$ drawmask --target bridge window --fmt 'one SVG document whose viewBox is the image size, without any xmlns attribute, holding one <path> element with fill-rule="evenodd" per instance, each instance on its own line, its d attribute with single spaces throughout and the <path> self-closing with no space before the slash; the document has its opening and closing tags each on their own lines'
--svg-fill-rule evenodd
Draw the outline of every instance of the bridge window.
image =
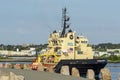
<svg viewBox="0 0 120 80">
<path fill-rule="evenodd" d="M 83 54 L 83 51 L 78 51 L 77 54 Z"/>
<path fill-rule="evenodd" d="M 81 41 L 81 43 L 87 43 L 87 41 Z"/>
</svg>

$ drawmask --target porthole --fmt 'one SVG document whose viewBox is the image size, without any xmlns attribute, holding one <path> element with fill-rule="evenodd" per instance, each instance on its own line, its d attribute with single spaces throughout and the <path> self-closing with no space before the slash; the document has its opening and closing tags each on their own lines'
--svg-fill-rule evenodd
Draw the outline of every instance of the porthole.
<svg viewBox="0 0 120 80">
<path fill-rule="evenodd" d="M 70 35 L 69 38 L 72 39 L 73 39 L 73 35 Z"/>
</svg>

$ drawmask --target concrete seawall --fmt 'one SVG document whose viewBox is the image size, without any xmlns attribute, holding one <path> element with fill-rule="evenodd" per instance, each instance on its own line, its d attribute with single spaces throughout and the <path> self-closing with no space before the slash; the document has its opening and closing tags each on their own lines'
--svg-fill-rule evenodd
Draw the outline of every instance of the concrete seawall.
<svg viewBox="0 0 120 80">
<path fill-rule="evenodd" d="M 88 79 L 82 78 L 70 76 L 59 74 L 47 72 L 37 71 L 31 70 L 27 70 L 15 69 L 1 68 L 0 69 L 1 71 L 7 73 L 12 72 L 16 74 L 17 75 L 23 75 L 25 78 L 25 80 L 90 80 Z"/>
<path fill-rule="evenodd" d="M 15 73 L 11 72 L 6 72 L 0 71 L 0 80 L 25 80 L 24 76 L 20 75 L 16 75 Z"/>
<path fill-rule="evenodd" d="M 13 73 L 17 76 L 18 75 L 19 77 L 19 75 L 23 76 L 25 80 L 95 80 L 95 74 L 93 70 L 92 69 L 88 69 L 86 77 L 88 78 L 84 78 L 80 77 L 80 74 L 77 68 L 73 67 L 72 70 L 71 75 L 70 77 L 69 67 L 67 66 L 62 66 L 60 72 L 60 74 L 55 73 L 52 67 L 47 68 L 49 69 L 44 70 L 41 64 L 38 65 L 38 69 L 37 70 L 35 69 L 34 71 L 31 64 L 13 64 L 7 63 L 5 64 L 0 64 L 0 73 L 3 72 L 6 74 L 8 74 L 12 72 Z M 107 68 L 103 68 L 102 70 L 101 68 L 100 75 L 101 73 L 100 77 L 100 80 L 112 80 L 110 70 Z M 0 78 L 2 77 L 1 76 L 7 78 L 7 77 L 0 75 Z M 118 80 L 120 80 L 120 76 L 119 74 Z M 16 79 L 14 80 L 18 80 L 20 79 Z M 8 78 L 7 80 L 10 80 Z M 0 80 L 3 80 L 3 79 L 1 79 Z M 5 78 L 4 80 L 5 80 L 6 80 Z"/>
</svg>

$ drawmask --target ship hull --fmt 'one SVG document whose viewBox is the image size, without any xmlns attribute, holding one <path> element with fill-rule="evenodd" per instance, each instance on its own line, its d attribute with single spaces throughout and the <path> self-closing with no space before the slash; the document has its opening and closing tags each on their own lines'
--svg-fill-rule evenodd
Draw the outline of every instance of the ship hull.
<svg viewBox="0 0 120 80">
<path fill-rule="evenodd" d="M 70 70 L 70 76 L 71 74 L 72 71 L 71 71 L 73 67 L 76 67 L 79 71 L 81 77 L 86 77 L 87 71 L 88 69 L 92 69 L 94 71 L 96 80 L 98 77 L 99 79 L 100 70 L 105 67 L 106 63 L 107 65 L 107 60 L 105 59 L 89 59 L 83 60 L 85 59 L 80 60 L 82 59 L 78 60 L 80 59 L 76 60 L 77 59 L 73 60 L 62 60 L 54 67 L 56 68 L 54 68 L 56 73 L 60 73 L 61 67 L 64 66 L 69 66 Z"/>
</svg>

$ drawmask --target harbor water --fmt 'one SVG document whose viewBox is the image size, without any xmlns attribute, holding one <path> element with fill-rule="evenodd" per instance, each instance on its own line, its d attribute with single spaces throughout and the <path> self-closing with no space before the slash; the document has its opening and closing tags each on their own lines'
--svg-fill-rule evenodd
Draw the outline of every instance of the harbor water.
<svg viewBox="0 0 120 80">
<path fill-rule="evenodd" d="M 107 69 L 108 67 L 112 76 L 112 80 L 117 80 L 118 78 L 119 73 L 120 75 L 120 63 L 108 63 L 106 66 Z M 5 63 L 18 64 L 31 64 L 33 62 L 0 62 L 1 63 Z"/>
<path fill-rule="evenodd" d="M 120 73 L 120 63 L 108 63 L 106 66 L 107 69 L 108 67 L 110 71 L 112 76 L 112 80 L 118 80 L 118 76 Z"/>
</svg>

